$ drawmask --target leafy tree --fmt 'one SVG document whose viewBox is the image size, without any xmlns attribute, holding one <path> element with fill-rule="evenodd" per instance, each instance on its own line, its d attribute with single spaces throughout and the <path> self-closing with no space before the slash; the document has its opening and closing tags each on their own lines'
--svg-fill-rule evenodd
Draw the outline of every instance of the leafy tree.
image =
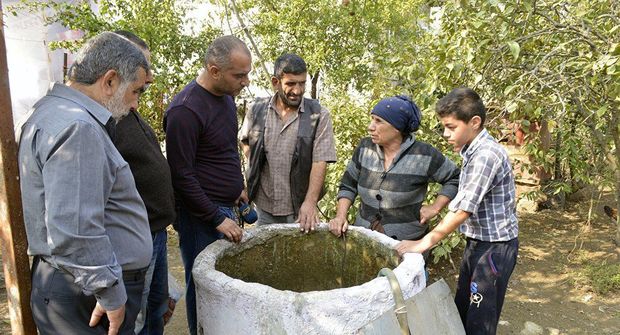
<svg viewBox="0 0 620 335">
<path fill-rule="evenodd" d="M 239 1 L 238 8 L 268 61 L 285 51 L 297 52 L 308 61 L 314 81 L 321 74 L 322 101 L 330 107 L 335 120 L 339 159 L 347 160 L 360 137 L 366 132 L 362 117 L 376 99 L 395 93 L 409 93 L 423 110 L 425 115 L 419 138 L 450 152 L 437 133 L 440 126 L 433 112 L 435 101 L 456 86 L 469 86 L 480 92 L 487 104 L 489 117 L 486 125 L 497 138 L 505 140 L 514 136 L 514 123 L 526 134 L 524 149 L 530 156 L 531 164 L 522 167 L 538 173 L 542 178 L 544 191 L 549 194 L 567 194 L 584 185 L 612 186 L 620 198 L 620 141 L 618 134 L 619 102 L 618 59 L 620 52 L 618 29 L 620 25 L 618 2 L 604 0 L 587 1 L 563 0 L 506 2 L 502 1 L 357 1 L 303 1 L 275 2 L 267 0 Z M 329 189 L 326 199 L 333 199 L 337 182 L 346 164 L 339 163 L 328 173 Z"/>
<path fill-rule="evenodd" d="M 163 114 L 171 98 L 185 85 L 196 76 L 201 66 L 201 61 L 207 46 L 221 31 L 204 24 L 200 31 L 196 31 L 194 22 L 186 17 L 193 2 L 181 2 L 173 0 L 152 1 L 144 0 L 102 0 L 97 2 L 98 11 L 87 1 L 79 1 L 74 3 L 23 1 L 11 9 L 14 13 L 18 9 L 26 9 L 32 12 L 46 13 L 45 20 L 47 24 L 58 23 L 70 29 L 79 30 L 85 32 L 84 39 L 77 41 L 63 41 L 50 43 L 52 48 L 62 48 L 74 51 L 87 39 L 103 31 L 112 31 L 122 29 L 131 31 L 146 41 L 151 51 L 151 59 L 154 75 L 154 81 L 141 99 L 139 111 L 158 133 L 159 137 L 163 139 L 162 122 Z"/>
<path fill-rule="evenodd" d="M 256 37 L 256 43 L 263 57 L 262 62 L 271 62 L 284 52 L 295 52 L 304 58 L 309 66 L 309 72 L 313 80 L 312 90 L 316 98 L 317 82 L 322 74 L 324 82 L 322 86 L 326 89 L 345 89 L 352 86 L 360 92 L 372 90 L 376 68 L 388 66 L 391 60 L 389 50 L 397 51 L 397 47 L 415 34 L 416 24 L 410 20 L 411 8 L 406 2 L 392 0 L 370 1 L 343 1 L 339 3 L 327 0 L 311 1 L 296 0 L 281 2 L 266 0 L 240 0 L 231 2 L 231 10 L 224 13 L 232 17 L 234 11 L 239 11 L 243 21 L 247 24 L 251 35 Z M 222 5 L 222 1 L 211 2 Z"/>
<path fill-rule="evenodd" d="M 526 132 L 530 129 L 537 130 L 527 135 L 525 150 L 531 155 L 534 169 L 539 166 L 550 178 L 545 186 L 546 192 L 552 194 L 569 193 L 582 185 L 612 186 L 620 198 L 620 163 L 618 131 L 620 82 L 618 76 L 620 49 L 618 29 L 620 25 L 620 4 L 612 1 L 523 1 L 515 2 L 483 1 L 442 2 L 441 28 L 424 36 L 423 48 L 418 50 L 422 63 L 410 64 L 411 71 L 394 70 L 404 84 L 422 93 L 419 100 L 435 100 L 454 86 L 467 85 L 482 93 L 488 103 L 490 120 L 487 125 L 499 138 L 508 130 L 500 121 L 507 120 L 520 123 Z M 545 131 L 554 139 L 550 144 Z M 620 224 L 617 237 L 620 242 Z"/>
<path fill-rule="evenodd" d="M 338 163 L 330 167 L 327 178 L 328 193 L 320 204 L 329 217 L 333 216 L 337 187 L 347 162 L 361 137 L 365 136 L 369 109 L 380 98 L 398 93 L 410 94 L 423 111 L 423 122 L 417 137 L 436 146 L 455 160 L 459 159 L 437 133 L 441 128 L 434 114 L 434 103 L 455 86 L 469 86 L 481 93 L 488 107 L 487 128 L 499 139 L 513 137 L 515 123 L 525 135 L 525 149 L 532 163 L 522 167 L 541 174 L 547 194 L 567 194 L 584 185 L 613 188 L 620 202 L 620 83 L 618 79 L 620 51 L 620 2 L 605 0 L 488 1 L 356 0 L 329 1 L 210 0 L 222 8 L 227 22 L 242 20 L 262 63 L 270 62 L 285 51 L 298 53 L 307 61 L 312 81 L 312 97 L 319 97 L 332 113 L 337 140 Z M 99 1 L 100 12 L 96 15 L 84 1 L 73 5 L 53 3 L 27 3 L 33 10 L 50 9 L 56 14 L 48 18 L 50 22 L 57 21 L 73 29 L 83 29 L 89 36 L 102 30 L 128 29 L 145 38 L 152 48 L 157 80 L 140 110 L 154 113 L 147 116 L 157 125 L 169 97 L 193 77 L 204 48 L 218 30 L 206 26 L 199 34 L 183 34 L 188 7 L 172 0 L 153 2 L 142 0 Z M 436 256 L 445 256 L 459 241 L 451 237 L 435 250 Z M 620 241 L 620 222 L 616 240 Z"/>
</svg>

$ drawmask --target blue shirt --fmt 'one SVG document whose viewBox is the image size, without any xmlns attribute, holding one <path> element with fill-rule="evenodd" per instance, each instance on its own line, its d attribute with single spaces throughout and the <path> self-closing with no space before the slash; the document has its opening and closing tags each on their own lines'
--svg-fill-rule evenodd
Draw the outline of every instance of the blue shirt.
<svg viewBox="0 0 620 335">
<path fill-rule="evenodd" d="M 460 231 L 465 235 L 470 238 L 491 242 L 508 241 L 518 236 L 518 223 L 516 212 L 515 184 L 512 169 L 507 152 L 484 128 L 469 145 L 464 147 L 460 153 L 463 159 L 463 163 L 459 180 L 458 193 L 449 206 L 450 211 L 462 210 L 471 213 L 471 217 L 460 226 Z"/>
<path fill-rule="evenodd" d="M 152 253 L 152 241 L 145 207 L 138 193 L 129 167 L 113 144 L 104 126 L 111 118 L 111 113 L 98 103 L 82 93 L 57 82 L 46 95 L 35 104 L 33 113 L 21 128 L 21 139 L 19 145 L 19 163 L 24 219 L 28 241 L 28 254 L 35 256 L 40 256 L 53 265 L 66 271 L 75 277 L 75 282 L 86 295 L 94 295 L 105 309 L 116 309 L 126 302 L 126 293 L 122 278 L 122 270 L 132 270 L 148 267 Z"/>
</svg>

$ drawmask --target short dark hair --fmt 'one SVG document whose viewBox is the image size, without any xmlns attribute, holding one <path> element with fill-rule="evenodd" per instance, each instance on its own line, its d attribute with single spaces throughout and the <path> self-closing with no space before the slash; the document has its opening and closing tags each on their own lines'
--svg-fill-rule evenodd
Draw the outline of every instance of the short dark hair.
<svg viewBox="0 0 620 335">
<path fill-rule="evenodd" d="M 239 50 L 244 52 L 250 56 L 250 52 L 246 44 L 240 39 L 232 35 L 226 35 L 217 38 L 210 44 L 203 60 L 203 64 L 206 69 L 209 63 L 215 65 L 221 68 L 227 68 L 230 64 L 230 57 L 233 52 Z"/>
<path fill-rule="evenodd" d="M 292 53 L 285 53 L 278 57 L 275 62 L 274 67 L 274 77 L 281 79 L 284 74 L 292 74 L 296 75 L 300 74 L 307 73 L 307 66 L 305 62 L 299 55 Z"/>
<path fill-rule="evenodd" d="M 479 116 L 481 119 L 481 125 L 484 126 L 486 115 L 486 108 L 480 96 L 473 90 L 466 87 L 460 87 L 452 90 L 447 95 L 440 99 L 436 105 L 436 113 L 441 117 L 453 115 L 459 120 L 464 122 L 468 122 L 475 116 Z"/>
<path fill-rule="evenodd" d="M 125 30 L 117 30 L 113 32 L 126 38 L 130 41 L 137 45 L 141 48 L 145 50 L 149 50 L 148 44 L 141 38 L 132 32 Z"/>
</svg>

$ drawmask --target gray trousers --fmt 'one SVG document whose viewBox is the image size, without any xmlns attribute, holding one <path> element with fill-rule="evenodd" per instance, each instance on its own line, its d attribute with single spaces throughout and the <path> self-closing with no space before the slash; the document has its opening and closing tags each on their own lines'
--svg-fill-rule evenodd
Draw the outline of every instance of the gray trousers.
<svg viewBox="0 0 620 335">
<path fill-rule="evenodd" d="M 95 327 L 89 327 L 90 316 L 96 304 L 95 296 L 86 296 L 74 282 L 74 277 L 65 271 L 57 269 L 43 260 L 35 256 L 32 269 L 32 279 L 31 306 L 35 323 L 40 334 L 107 334 L 109 322 L 105 315 Z M 134 334 L 134 324 L 140 308 L 146 268 L 141 270 L 123 271 L 123 279 L 127 295 L 127 301 L 125 305 L 125 318 L 118 334 Z"/>
<path fill-rule="evenodd" d="M 277 223 L 281 224 L 286 223 L 293 223 L 297 219 L 295 215 L 274 216 L 270 213 L 263 210 L 257 207 L 257 211 L 258 219 L 256 223 L 258 226 Z"/>
</svg>

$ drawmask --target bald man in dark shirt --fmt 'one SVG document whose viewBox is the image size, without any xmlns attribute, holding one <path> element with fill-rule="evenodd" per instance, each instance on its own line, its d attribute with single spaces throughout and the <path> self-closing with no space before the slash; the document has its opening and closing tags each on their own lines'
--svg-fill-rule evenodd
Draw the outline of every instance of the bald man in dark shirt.
<svg viewBox="0 0 620 335">
<path fill-rule="evenodd" d="M 167 153 L 179 209 L 179 219 L 176 228 L 179 233 L 179 243 L 184 264 L 187 289 L 186 299 L 189 330 L 192 335 L 197 333 L 196 306 L 195 288 L 191 275 L 194 259 L 209 244 L 224 237 L 234 242 L 240 242 L 243 231 L 238 225 L 234 208 L 240 199 L 247 202 L 244 186 L 237 143 L 238 124 L 234 99 L 249 82 L 248 74 L 251 68 L 251 55 L 246 45 L 235 36 L 225 36 L 215 39 L 208 48 L 204 61 L 204 71 L 175 97 L 169 106 L 164 119 L 164 126 L 167 136 Z"/>
</svg>

